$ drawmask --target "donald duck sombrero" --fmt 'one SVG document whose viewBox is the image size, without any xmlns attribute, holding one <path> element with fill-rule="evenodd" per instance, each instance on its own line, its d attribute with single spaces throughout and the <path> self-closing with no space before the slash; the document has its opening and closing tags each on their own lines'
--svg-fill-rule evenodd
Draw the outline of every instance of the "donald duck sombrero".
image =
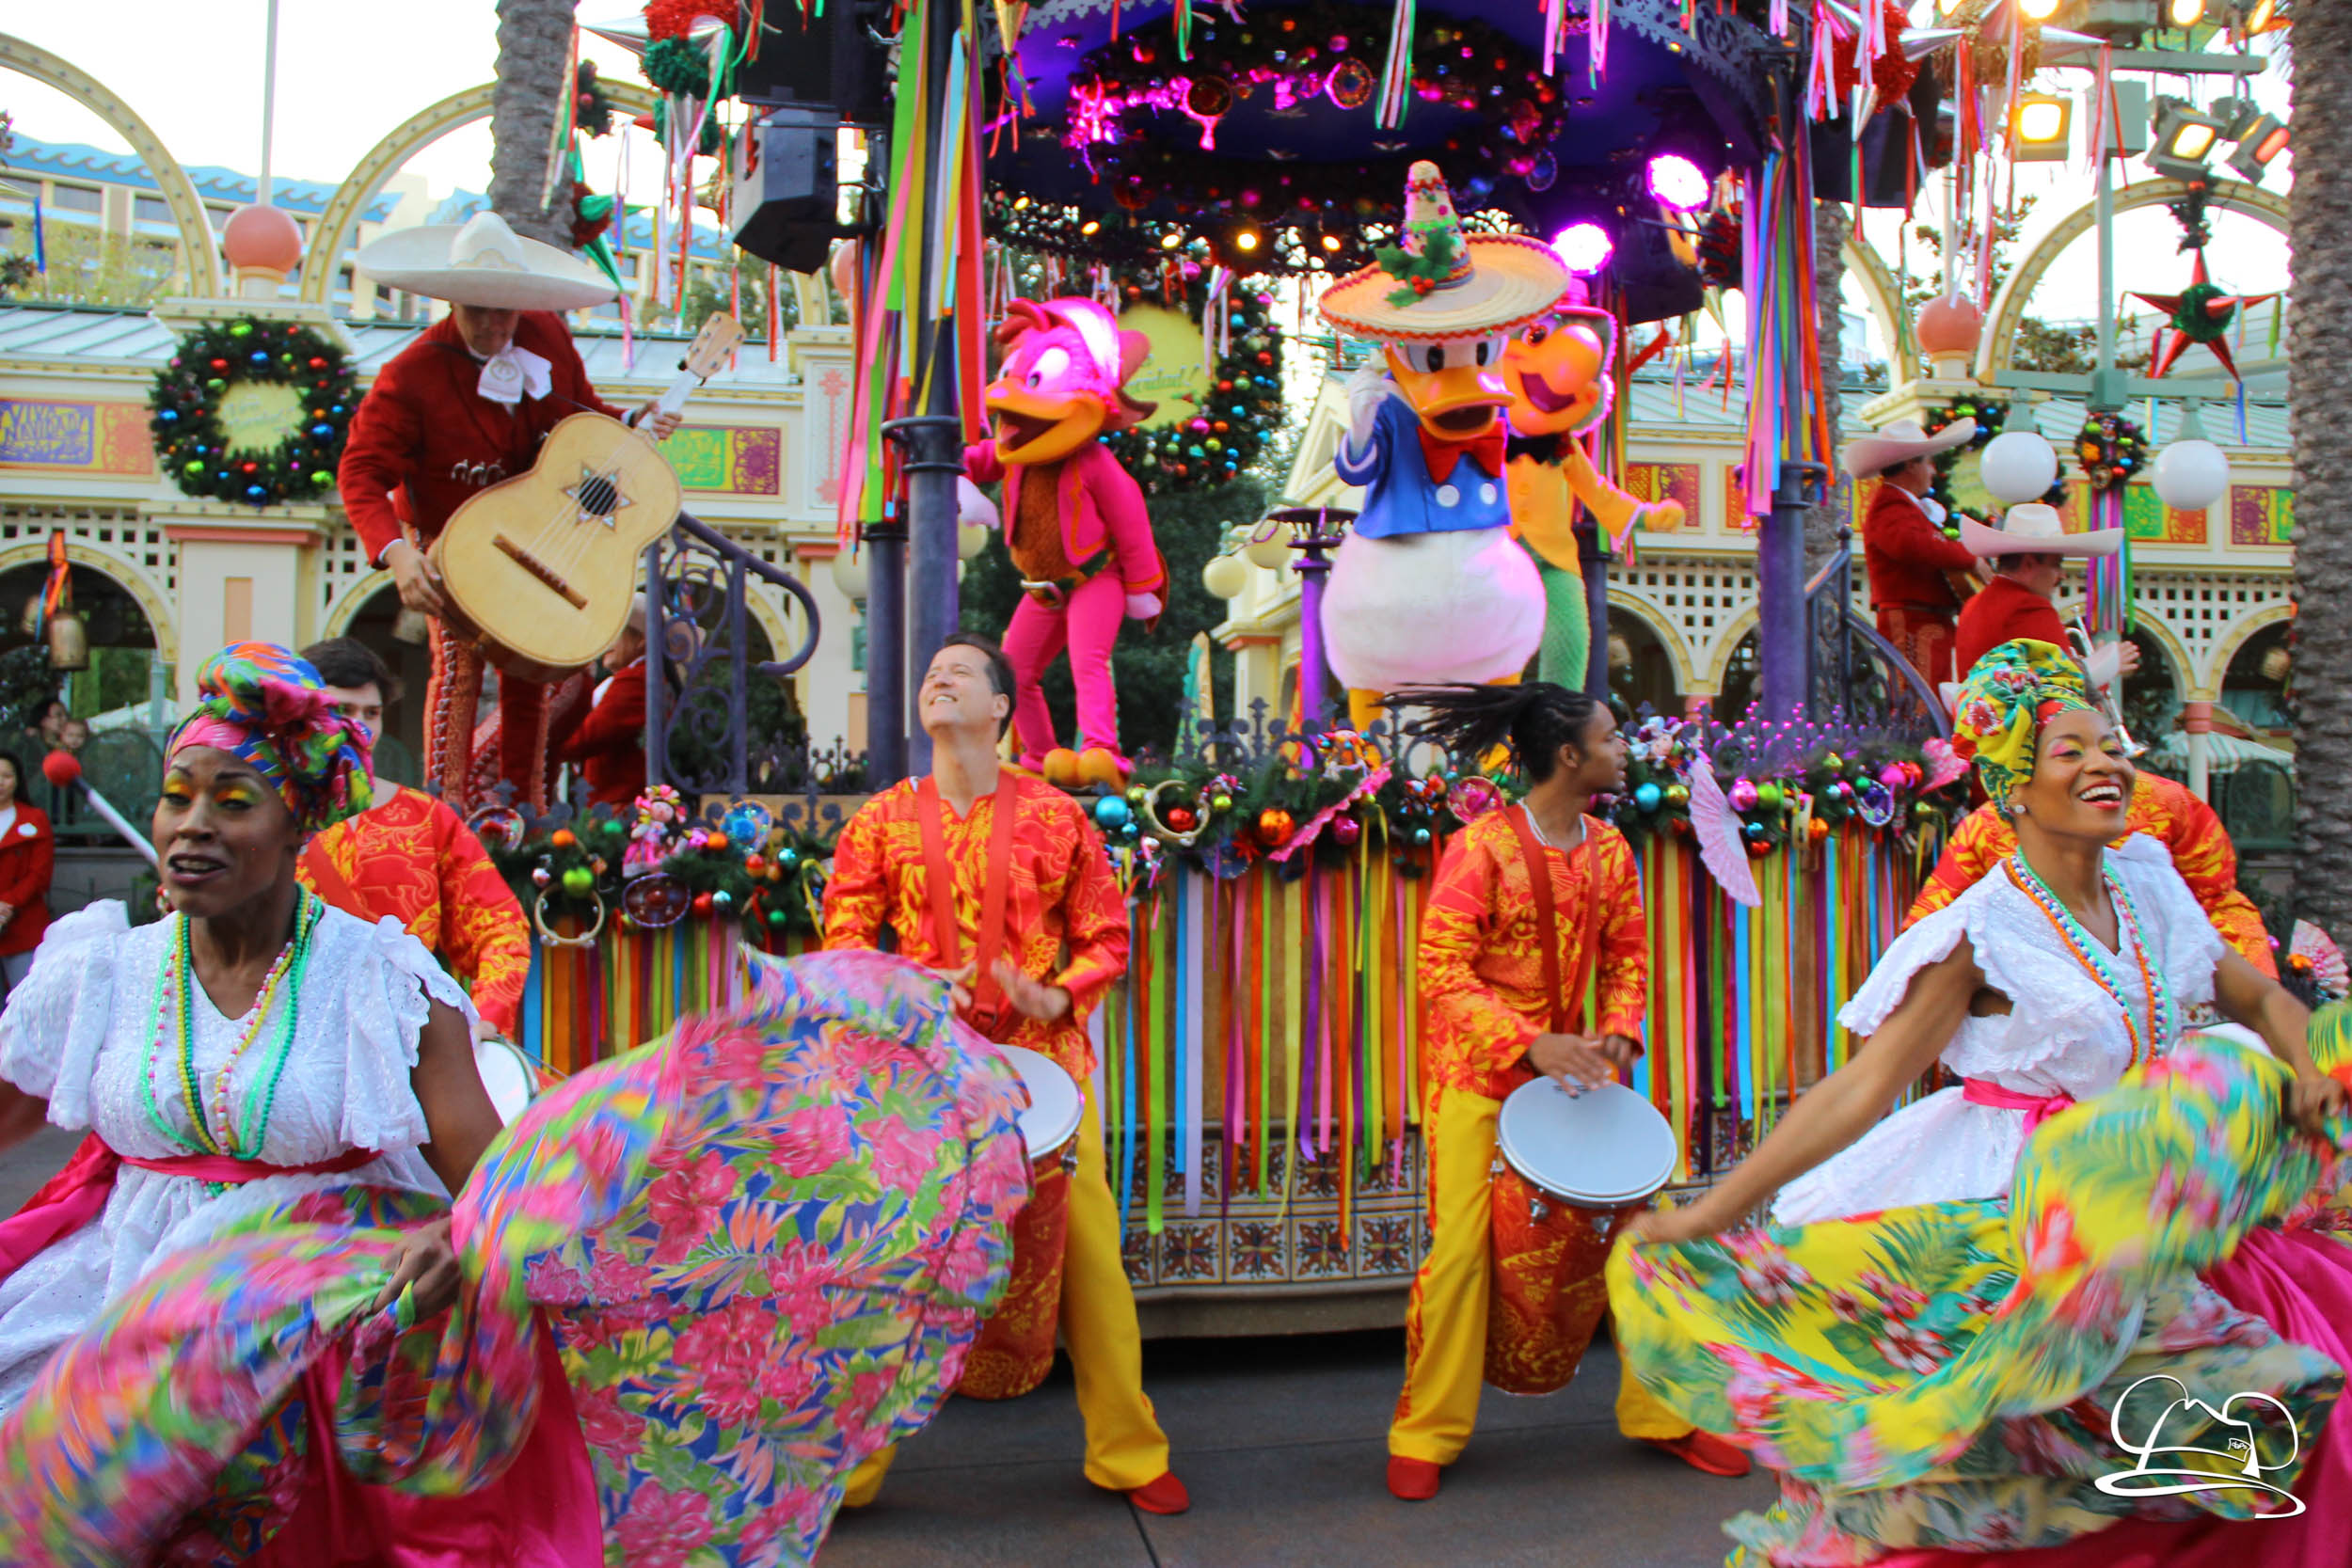
<svg viewBox="0 0 2352 1568">
<path fill-rule="evenodd" d="M 1444 341 L 1512 330 L 1544 314 L 1559 302 L 1572 276 L 1552 247 L 1528 235 L 1465 235 L 1443 178 L 1434 163 L 1422 159 L 1408 170 L 1405 220 L 1398 245 L 1380 248 L 1378 261 L 1332 285 L 1321 297 L 1321 311 L 1336 329 L 1352 337 L 1375 341 Z"/>
</svg>

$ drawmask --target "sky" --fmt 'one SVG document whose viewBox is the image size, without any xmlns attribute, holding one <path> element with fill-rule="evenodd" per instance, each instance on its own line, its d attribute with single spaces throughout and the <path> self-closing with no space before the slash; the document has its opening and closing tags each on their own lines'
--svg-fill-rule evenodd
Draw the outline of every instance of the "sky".
<svg viewBox="0 0 2352 1568">
<path fill-rule="evenodd" d="M 497 55 L 492 0 L 409 0 L 381 8 L 340 0 L 280 0 L 275 172 L 285 177 L 337 182 L 379 139 L 428 103 L 492 79 Z M 183 0 L 116 0 L 104 5 L 19 6 L 8 24 L 21 36 L 68 58 L 129 103 L 181 161 L 254 171 L 260 164 L 266 0 L 212 0 L 196 23 Z M 2123 214 L 2117 222 L 2118 288 L 2171 293 L 2188 281 L 2189 258 L 2177 252 L 2178 228 L 2160 207 Z M 2285 287 L 2288 259 L 2284 238 L 2250 218 L 2219 214 L 2210 256 L 2217 282 L 2251 293 Z M 127 150 L 103 122 L 61 94 L 8 72 L 0 98 L 26 135 Z M 486 120 L 454 133 L 419 153 L 406 166 L 425 177 L 435 195 L 487 188 L 490 140 Z M 2018 252 L 2092 195 L 2088 159 L 2020 167 L 2015 189 L 2041 197 Z M 2088 236 L 2073 245 L 2036 296 L 2035 312 L 2048 320 L 2088 319 L 2096 309 L 2095 248 Z M 659 188 L 659 161 L 648 133 L 631 133 L 626 191 L 642 201 Z M 2086 141 L 2088 71 L 2045 69 L 2032 85 L 2076 96 L 2075 146 Z M 611 190 L 620 177 L 621 145 L 612 137 L 590 144 L 587 171 L 592 185 Z M 584 53 L 609 75 L 640 80 L 628 52 L 584 35 Z M 1870 214 L 1866 230 L 1892 262 L 1899 220 L 1892 214 Z M 635 16 L 629 0 L 582 0 L 583 24 Z M 2264 106 L 2283 112 L 2288 89 L 2273 73 L 2251 84 Z M 2224 93 L 2222 79 L 2206 78 L 2192 95 L 2202 103 Z M 1926 23 L 1936 0 L 1915 0 L 1914 20 Z M 1937 192 L 1923 201 L 1923 220 L 1936 222 Z M 2284 191 L 2291 177 L 2273 174 L 2269 187 Z M 2126 170 L 2135 179 L 2151 178 L 2136 161 Z M 1915 266 L 1929 265 L 1915 246 Z"/>
</svg>

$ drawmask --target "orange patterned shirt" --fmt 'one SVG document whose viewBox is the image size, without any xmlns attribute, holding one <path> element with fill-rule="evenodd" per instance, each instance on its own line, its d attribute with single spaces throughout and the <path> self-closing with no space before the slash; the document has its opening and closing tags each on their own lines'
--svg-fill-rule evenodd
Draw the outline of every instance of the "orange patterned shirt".
<svg viewBox="0 0 2352 1568">
<path fill-rule="evenodd" d="M 2184 785 L 2164 776 L 2140 771 L 2127 811 L 2127 829 L 2155 838 L 2166 846 L 2178 871 L 2225 942 L 2265 975 L 2276 978 L 2276 963 L 2260 912 L 2237 885 L 2237 859 L 2230 837 L 2211 807 Z M 2017 841 L 2011 826 L 1988 802 L 1969 815 L 1956 831 L 1905 918 L 1907 926 L 1947 905 L 2016 850 Z"/>
<path fill-rule="evenodd" d="M 1495 811 L 1472 823 L 1450 842 L 1433 880 L 1420 928 L 1419 981 L 1424 1006 L 1422 1071 L 1433 1082 L 1499 1099 L 1534 1077 L 1522 1061 L 1529 1045 L 1549 1026 L 1552 1000 L 1545 994 L 1533 885 L 1517 833 L 1504 811 Z M 1644 909 L 1634 857 L 1619 831 L 1587 816 L 1584 843 L 1568 852 L 1542 850 L 1554 893 L 1562 982 L 1577 974 L 1589 880 L 1597 865 L 1598 905 L 1596 926 L 1598 1021 L 1593 1032 L 1641 1037 L 1648 965 Z"/>
<path fill-rule="evenodd" d="M 386 802 L 318 833 L 305 848 L 297 867 L 298 879 L 330 904 L 372 922 L 389 915 L 466 981 L 480 1015 L 510 1037 L 516 1033 L 532 956 L 529 924 L 516 896 L 475 835 L 446 803 L 421 791 L 401 787 Z"/>
<path fill-rule="evenodd" d="M 942 797 L 943 848 L 954 877 L 953 897 L 964 963 L 975 958 L 991 836 L 1001 798 L 1009 787 L 1018 792 L 1002 953 L 1025 974 L 1070 991 L 1072 1010 L 1052 1023 L 1011 1013 L 993 1038 L 1040 1051 L 1084 1083 L 1094 1069 L 1086 1016 L 1126 968 L 1129 940 L 1127 913 L 1102 842 L 1081 805 L 1054 788 L 1006 770 L 996 791 L 977 798 L 966 817 Z M 879 947 L 884 926 L 896 935 L 895 951 L 929 966 L 943 967 L 930 922 L 931 890 L 916 812 L 916 782 L 907 779 L 871 799 L 852 816 L 836 846 L 824 905 L 824 947 Z"/>
</svg>

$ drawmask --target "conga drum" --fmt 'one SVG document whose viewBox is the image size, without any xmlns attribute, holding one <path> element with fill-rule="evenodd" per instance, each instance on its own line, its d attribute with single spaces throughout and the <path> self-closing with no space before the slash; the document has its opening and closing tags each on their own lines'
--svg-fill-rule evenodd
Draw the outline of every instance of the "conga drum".
<svg viewBox="0 0 2352 1568">
<path fill-rule="evenodd" d="M 477 1069 L 502 1124 L 511 1124 L 538 1094 L 543 1082 L 539 1066 L 510 1041 L 495 1037 L 476 1041 L 474 1049 Z"/>
<path fill-rule="evenodd" d="M 1670 1178 L 1679 1152 L 1671 1126 L 1643 1097 L 1617 1084 L 1603 1085 L 1572 1098 L 1553 1079 L 1540 1078 L 1515 1090 L 1501 1109 L 1491 1196 L 1491 1238 L 1494 1275 L 1485 1352 L 1484 1380 L 1503 1392 L 1534 1395 L 1554 1392 L 1570 1382 L 1608 1305 L 1603 1268 L 1616 1233 Z"/>
<path fill-rule="evenodd" d="M 1041 1385 L 1051 1371 L 1056 1345 L 1063 1259 L 1067 1244 L 1069 1192 L 1077 1164 L 1077 1138 L 1083 1117 L 1083 1097 L 1074 1078 L 1048 1057 L 1028 1049 L 1007 1045 L 998 1047 L 1021 1076 L 1031 1101 L 1019 1124 L 1032 1164 L 1032 1198 L 1013 1221 L 1013 1262 L 1010 1281 L 995 1311 L 984 1322 L 967 1360 L 957 1393 L 974 1399 L 1005 1400 L 1026 1394 Z"/>
</svg>

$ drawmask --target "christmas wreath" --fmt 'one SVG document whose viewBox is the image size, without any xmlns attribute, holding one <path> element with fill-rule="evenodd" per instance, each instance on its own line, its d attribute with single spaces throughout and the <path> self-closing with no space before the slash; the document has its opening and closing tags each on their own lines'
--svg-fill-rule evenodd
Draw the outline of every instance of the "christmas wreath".
<svg viewBox="0 0 2352 1568">
<path fill-rule="evenodd" d="M 2122 488 L 2145 464 L 2147 446 L 2145 434 L 2136 422 L 2118 414 L 2095 414 L 2087 419 L 2074 441 L 2075 454 L 2094 493 Z"/>
<path fill-rule="evenodd" d="M 150 402 L 151 436 L 160 463 L 183 495 L 263 507 L 313 499 L 332 487 L 358 398 L 353 372 L 341 347 L 310 326 L 248 317 L 208 325 L 189 335 L 154 379 Z"/>
<path fill-rule="evenodd" d="M 1319 0 L 1303 8 L 1243 16 L 1214 30 L 1200 18 L 1187 60 L 1176 43 L 1173 18 L 1128 34 L 1089 55 L 1073 72 L 1063 144 L 1111 197 L 1103 211 L 1059 206 L 993 191 L 987 214 L 993 232 L 1019 246 L 1134 261 L 1160 249 L 1168 233 L 1250 230 L 1254 271 L 1350 271 L 1373 260 L 1362 226 L 1391 212 L 1415 153 L 1373 156 L 1360 163 L 1315 164 L 1215 156 L 1152 135 L 1155 120 L 1173 113 L 1198 124 L 1203 146 L 1213 146 L 1216 123 L 1239 102 L 1263 94 L 1277 111 L 1322 99 L 1343 110 L 1363 112 L 1366 144 L 1378 140 L 1372 105 L 1394 18 L 1391 7 Z M 1413 100 L 1479 117 L 1436 154 L 1463 212 L 1474 213 L 1504 177 L 1527 180 L 1568 122 L 1568 103 L 1534 56 L 1501 31 L 1479 20 L 1433 15 L 1414 28 L 1408 91 Z"/>
<path fill-rule="evenodd" d="M 1945 507 L 1951 519 L 1946 530 L 1948 536 L 1957 537 L 1959 512 L 1952 481 L 1962 451 L 1981 449 L 2002 431 L 2009 409 L 2007 403 L 1964 394 L 1955 399 L 1940 415 L 1930 415 L 1926 432 L 1932 436 L 1963 419 L 1973 419 L 1977 423 L 1976 435 L 1965 444 L 1935 453 L 1931 459 L 1933 473 L 1930 495 Z"/>
<path fill-rule="evenodd" d="M 1105 436 L 1104 444 L 1149 494 L 1225 483 L 1251 467 L 1282 418 L 1280 333 L 1271 319 L 1272 296 L 1236 278 L 1211 303 L 1198 265 L 1177 262 L 1166 274 L 1134 273 L 1122 280 L 1121 295 L 1130 304 L 1167 304 L 1184 310 L 1215 343 L 1223 343 L 1208 388 L 1189 420 Z"/>
</svg>

